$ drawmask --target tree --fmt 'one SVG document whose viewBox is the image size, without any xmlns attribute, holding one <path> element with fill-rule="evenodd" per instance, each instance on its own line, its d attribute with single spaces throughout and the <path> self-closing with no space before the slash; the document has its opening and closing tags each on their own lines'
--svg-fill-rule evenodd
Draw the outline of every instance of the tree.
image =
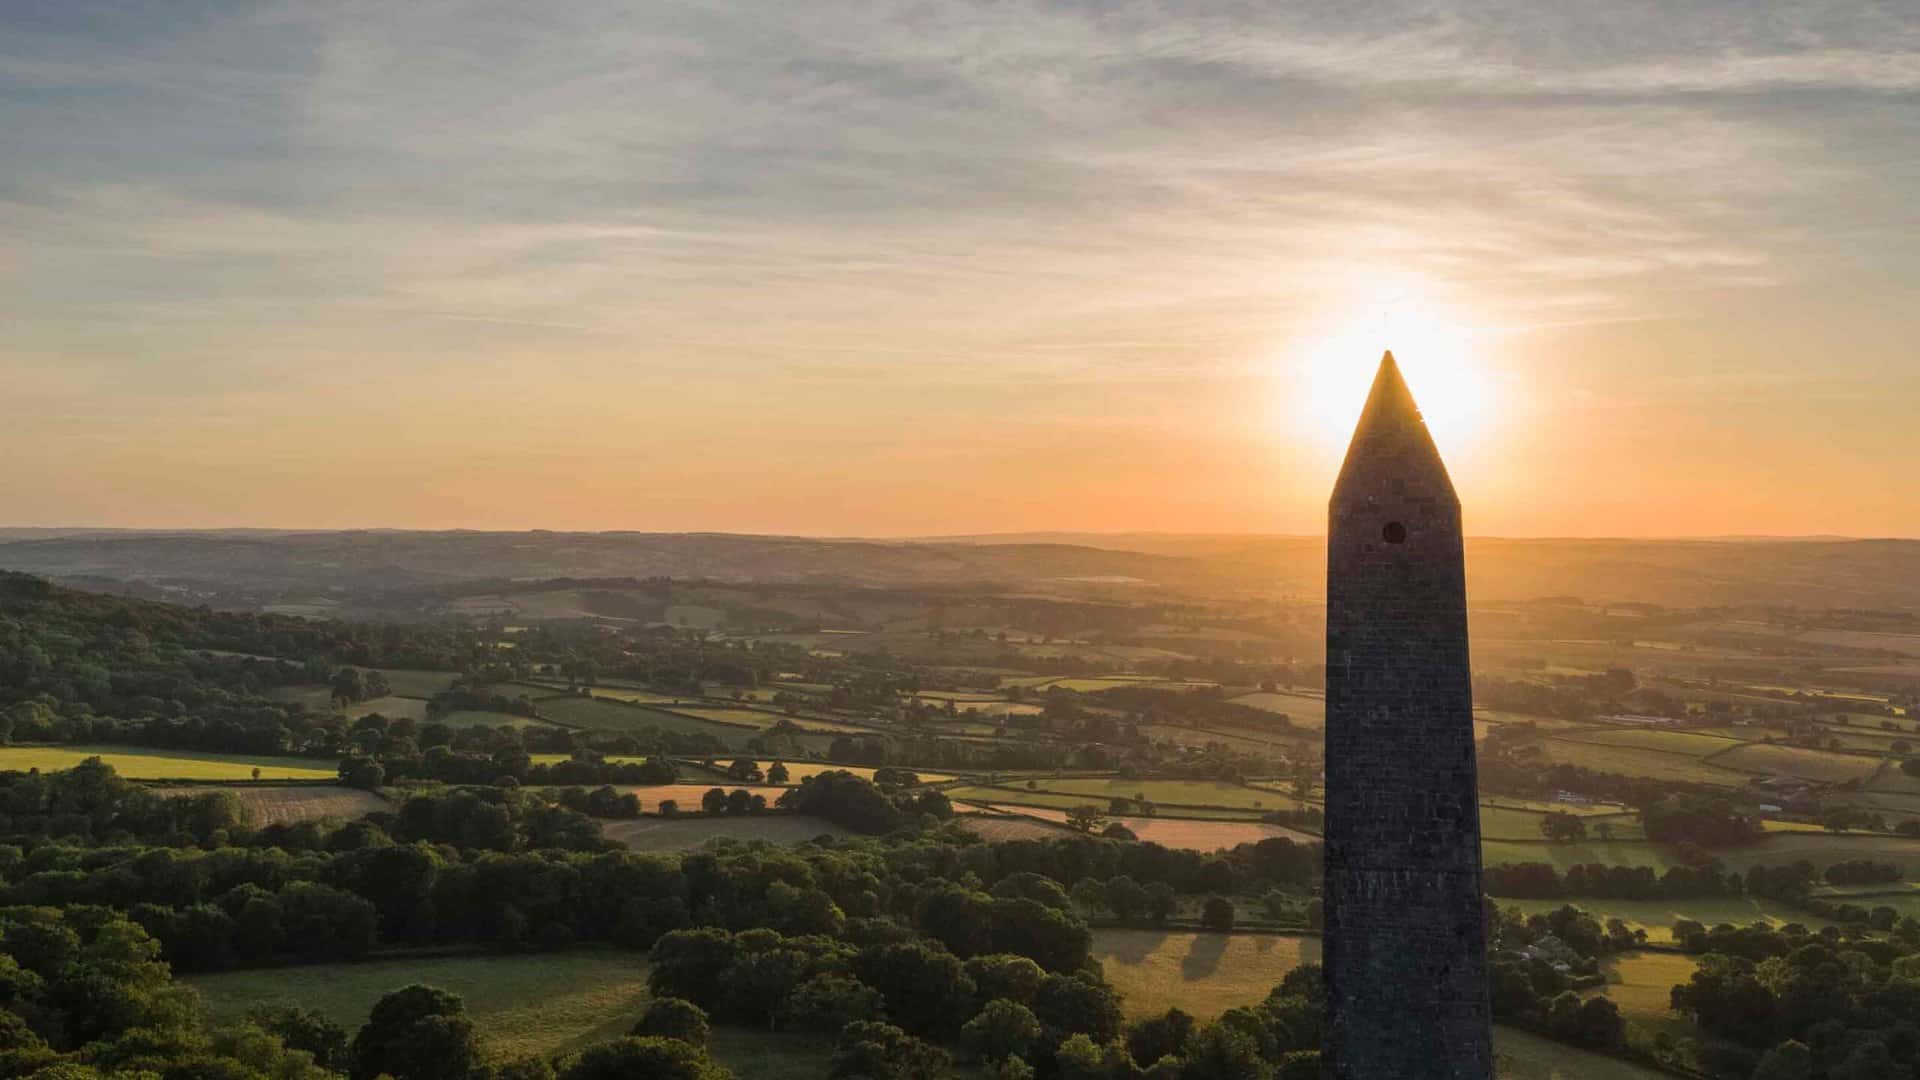
<svg viewBox="0 0 1920 1080">
<path fill-rule="evenodd" d="M 1166 882 L 1156 881 L 1146 886 L 1148 914 L 1156 924 L 1162 924 L 1176 913 L 1178 905 L 1177 892 Z"/>
<path fill-rule="evenodd" d="M 1182 1057 L 1195 1028 L 1194 1017 L 1175 1007 L 1171 1007 L 1164 1014 L 1139 1020 L 1126 1029 L 1125 1040 L 1129 1053 L 1136 1062 L 1154 1063 L 1165 1057 Z"/>
<path fill-rule="evenodd" d="M 386 994 L 372 1008 L 370 1016 L 352 1041 L 352 1080 L 370 1080 L 385 1073 L 397 1080 L 464 1080 L 478 1061 L 478 1040 L 472 1024 L 464 1014 L 464 1003 L 459 996 L 418 983 Z"/>
<path fill-rule="evenodd" d="M 693 1003 L 682 998 L 658 997 L 651 1001 L 646 1011 L 630 1032 L 633 1036 L 655 1036 L 678 1040 L 699 1047 L 708 1046 L 711 1031 L 707 1012 Z"/>
<path fill-rule="evenodd" d="M 924 1080 L 941 1075 L 949 1064 L 947 1053 L 890 1024 L 871 1021 L 854 1021 L 841 1030 L 831 1061 L 829 1076 L 835 1078 L 859 1078 L 863 1080 Z"/>
<path fill-rule="evenodd" d="M 1267 1080 L 1273 1075 L 1271 1067 L 1261 1056 L 1256 1041 L 1244 1032 L 1217 1022 L 1200 1030 L 1190 1041 L 1183 1075 L 1185 1080 Z"/>
<path fill-rule="evenodd" d="M 1120 919 L 1129 920 L 1135 918 L 1146 908 L 1148 901 L 1146 890 L 1129 876 L 1117 875 L 1107 881 L 1105 888 L 1106 903 Z"/>
<path fill-rule="evenodd" d="M 786 1019 L 789 1025 L 804 1031 L 817 1032 L 838 1031 L 851 1022 L 878 1019 L 884 1010 L 880 993 L 849 975 L 823 972 L 800 983 L 786 1003 Z"/>
<path fill-rule="evenodd" d="M 295 1006 L 260 1006 L 248 1012 L 248 1019 L 265 1031 L 278 1037 L 288 1049 L 304 1051 L 312 1055 L 315 1063 L 326 1070 L 343 1071 L 348 1063 L 348 1035 L 343 1027 L 318 1012 Z"/>
<path fill-rule="evenodd" d="M 1201 922 L 1206 929 L 1224 933 L 1231 933 L 1235 922 L 1235 908 L 1231 901 L 1219 896 L 1207 898 L 1203 906 Z"/>
<path fill-rule="evenodd" d="M 1752 1080 L 1811 1080 L 1813 1066 L 1813 1054 L 1807 1045 L 1795 1040 L 1789 1040 L 1773 1047 L 1762 1056 L 1752 1076 Z"/>
<path fill-rule="evenodd" d="M 987 1003 L 975 1017 L 961 1028 L 960 1044 L 972 1060 L 991 1063 L 1013 1056 L 1025 1056 L 1041 1036 L 1041 1025 L 1028 1006 L 1004 999 L 995 999 Z"/>
<path fill-rule="evenodd" d="M 649 1080 L 733 1080 L 733 1073 L 710 1061 L 702 1048 L 677 1040 L 653 1036 L 629 1037 L 590 1047 L 568 1061 L 558 1072 L 558 1080 L 634 1080 L 643 1076 Z"/>
<path fill-rule="evenodd" d="M 1089 804 L 1072 807 L 1066 811 L 1065 824 L 1070 828 L 1083 833 L 1092 833 L 1106 823 L 1106 815 L 1098 806 Z"/>
<path fill-rule="evenodd" d="M 870 946 L 856 955 L 852 964 L 853 974 L 881 993 L 889 1017 L 908 1032 L 939 1038 L 949 1037 L 965 1020 L 975 988 L 961 963 L 951 954 L 918 942 Z"/>
<path fill-rule="evenodd" d="M 1587 830 L 1585 823 L 1576 815 L 1563 811 L 1556 811 L 1544 815 L 1540 822 L 1540 831 L 1547 840 L 1558 843 L 1577 842 L 1586 838 Z"/>
<path fill-rule="evenodd" d="M 766 771 L 766 781 L 772 785 L 786 785 L 790 778 L 790 773 L 787 767 L 781 761 L 774 761 Z"/>
<path fill-rule="evenodd" d="M 702 808 L 705 813 L 715 815 L 725 813 L 728 808 L 728 800 L 727 793 L 722 789 L 717 787 L 708 790 L 703 794 L 701 802 Z"/>
</svg>

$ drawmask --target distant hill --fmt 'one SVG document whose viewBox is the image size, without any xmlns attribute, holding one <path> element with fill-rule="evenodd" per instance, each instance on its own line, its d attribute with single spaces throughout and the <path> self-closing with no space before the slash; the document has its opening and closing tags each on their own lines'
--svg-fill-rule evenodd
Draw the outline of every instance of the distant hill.
<svg viewBox="0 0 1920 1080">
<path fill-rule="evenodd" d="M 240 606 L 296 595 L 341 595 L 488 579 L 643 577 L 889 586 L 987 584 L 1014 588 L 1133 587 L 1200 595 L 1318 599 L 1324 586 L 1324 540 L 1316 537 L 1150 534 L 1048 534 L 884 541 L 720 534 L 361 531 L 279 533 L 223 531 L 195 533 L 87 532 L 0 540 L 0 567 L 31 572 L 93 588 L 118 588 Z M 1680 607 L 1766 605 L 1920 611 L 1920 540 L 1768 540 L 1484 539 L 1467 541 L 1471 599 L 1478 606 L 1557 596 Z"/>
</svg>

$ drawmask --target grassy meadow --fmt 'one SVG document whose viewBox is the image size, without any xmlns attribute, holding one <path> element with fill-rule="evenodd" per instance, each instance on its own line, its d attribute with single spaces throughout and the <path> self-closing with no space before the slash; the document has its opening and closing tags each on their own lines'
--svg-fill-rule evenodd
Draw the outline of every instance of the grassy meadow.
<svg viewBox="0 0 1920 1080">
<path fill-rule="evenodd" d="M 624 1035 L 643 1012 L 648 998 L 644 958 L 632 952 L 586 950 L 555 954 L 404 958 L 225 973 L 187 977 L 216 1018 L 237 1018 L 256 1005 L 296 1004 L 315 1010 L 355 1031 L 382 994 L 419 981 L 461 995 L 481 1035 L 483 1051 L 491 1060 L 561 1053 Z M 810 1080 L 824 1074 L 828 1048 L 799 1036 L 717 1026 L 713 1041 L 714 1058 L 752 1080 Z"/>
</svg>

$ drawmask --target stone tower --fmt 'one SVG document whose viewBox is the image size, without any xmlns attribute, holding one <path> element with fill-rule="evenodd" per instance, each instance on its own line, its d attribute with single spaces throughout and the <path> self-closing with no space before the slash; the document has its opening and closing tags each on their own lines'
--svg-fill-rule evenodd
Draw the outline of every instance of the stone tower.
<svg viewBox="0 0 1920 1080">
<path fill-rule="evenodd" d="M 1342 1080 L 1486 1079 L 1493 1075 L 1481 879 L 1480 843 L 1460 506 L 1434 442 L 1390 352 L 1383 357 L 1331 498 L 1327 597 L 1325 898 L 1324 961 L 1328 994 L 1327 1075 Z"/>
</svg>

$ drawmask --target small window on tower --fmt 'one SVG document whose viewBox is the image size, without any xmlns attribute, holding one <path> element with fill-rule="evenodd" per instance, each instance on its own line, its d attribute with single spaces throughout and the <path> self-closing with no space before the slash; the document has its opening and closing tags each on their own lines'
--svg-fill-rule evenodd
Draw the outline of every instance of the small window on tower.
<svg viewBox="0 0 1920 1080">
<path fill-rule="evenodd" d="M 1407 529 L 1401 522 L 1393 521 L 1386 524 L 1383 530 L 1383 538 L 1388 544 L 1403 544 L 1407 538 Z"/>
</svg>

